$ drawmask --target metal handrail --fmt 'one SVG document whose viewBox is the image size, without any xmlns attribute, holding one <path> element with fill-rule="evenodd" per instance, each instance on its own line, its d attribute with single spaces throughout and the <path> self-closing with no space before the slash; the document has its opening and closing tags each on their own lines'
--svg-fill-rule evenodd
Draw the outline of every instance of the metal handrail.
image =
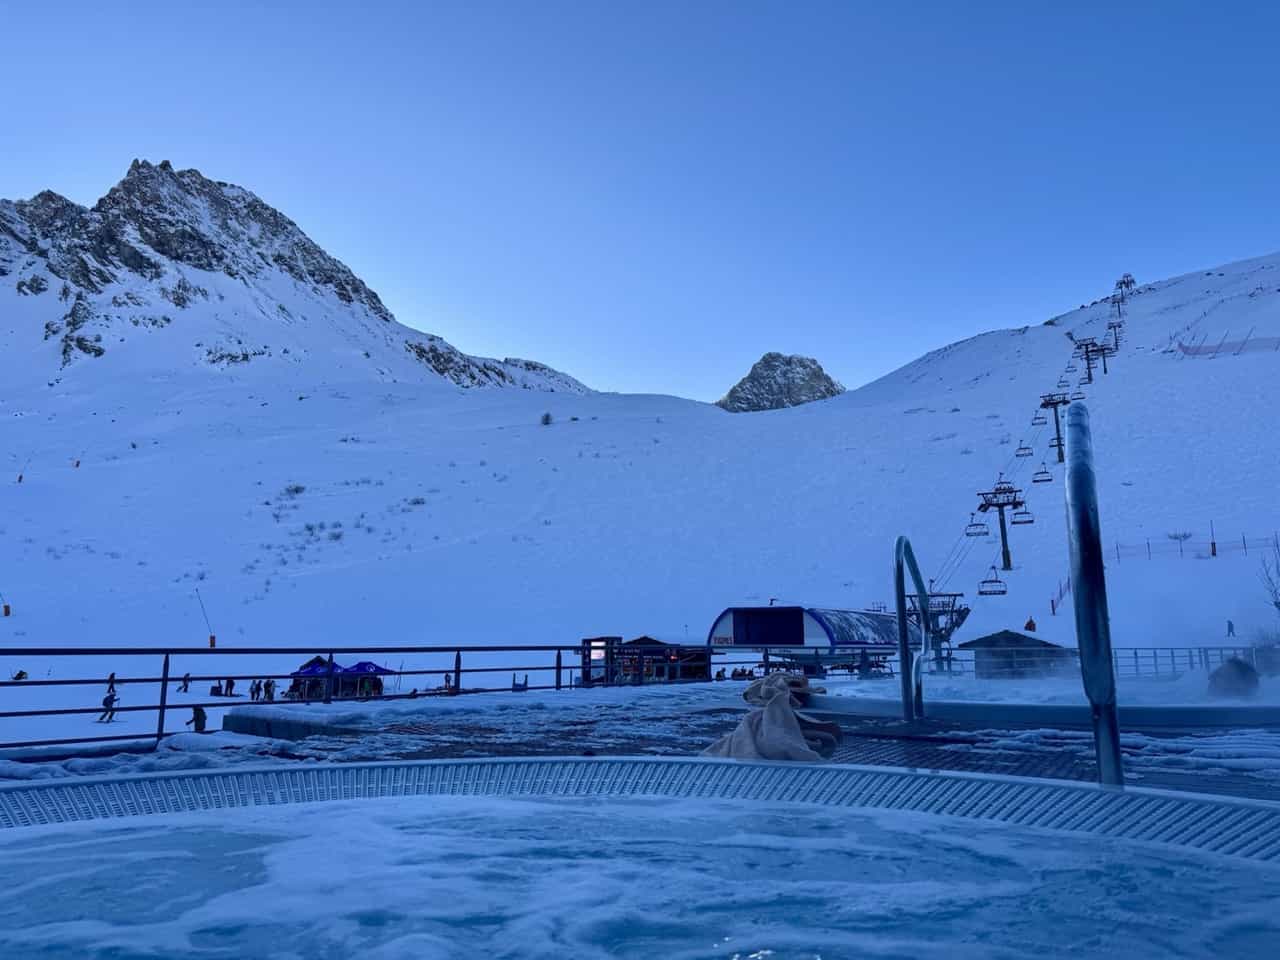
<svg viewBox="0 0 1280 960">
<path fill-rule="evenodd" d="M 906 721 L 924 717 L 922 667 L 927 661 L 931 624 L 929 610 L 929 593 L 926 588 L 910 543 L 906 536 L 898 536 L 895 547 L 894 585 L 897 615 L 903 716 Z M 916 591 L 920 613 L 921 643 L 920 657 L 913 664 L 910 646 L 905 574 L 910 572 Z"/>
<path fill-rule="evenodd" d="M 1079 402 L 1069 405 L 1067 416 L 1067 464 L 1065 486 L 1075 622 L 1083 685 L 1091 706 L 1099 782 L 1106 785 L 1122 787 L 1124 780 L 1120 743 L 1115 681 L 1089 414 L 1085 406 Z"/>
</svg>

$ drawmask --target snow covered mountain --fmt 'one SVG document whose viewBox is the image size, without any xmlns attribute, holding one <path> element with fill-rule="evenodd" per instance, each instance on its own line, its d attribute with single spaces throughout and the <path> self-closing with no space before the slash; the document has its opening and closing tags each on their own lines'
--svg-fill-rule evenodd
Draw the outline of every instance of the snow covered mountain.
<svg viewBox="0 0 1280 960">
<path fill-rule="evenodd" d="M 846 389 L 826 373 L 816 359 L 800 356 L 769 352 L 753 365 L 748 374 L 730 389 L 716 404 L 729 412 L 751 412 L 780 409 L 838 396 Z"/>
<path fill-rule="evenodd" d="M 403 356 L 411 333 L 378 316 L 371 297 L 330 266 L 349 297 L 248 256 L 231 264 L 238 276 L 161 259 L 133 226 L 114 234 L 165 269 L 155 281 L 121 264 L 130 254 L 53 241 L 5 208 L 9 234 L 0 304 L 8 349 L 0 357 L 0 593 L 14 613 L 0 620 L 0 671 L 49 669 L 2 655 L 5 644 L 203 644 L 207 631 L 195 590 L 226 645 L 568 642 L 599 634 L 701 640 L 724 606 L 772 599 L 843 609 L 890 602 L 893 537 L 910 534 L 925 574 L 940 589 L 963 591 L 974 608 L 959 641 L 1036 618 L 1042 638 L 1072 643 L 1071 614 L 1050 607 L 1068 570 L 1061 470 L 1049 445 L 1054 429 L 1033 419 L 1046 392 L 1082 393 L 1092 415 L 1114 642 L 1121 646 L 1222 644 L 1228 617 L 1244 642 L 1279 625 L 1257 582 L 1261 552 L 1279 527 L 1280 438 L 1274 414 L 1280 365 L 1280 254 L 1139 286 L 1127 295 L 1119 351 L 1090 384 L 1073 351 L 1080 338 L 1109 339 L 1116 306 L 1107 298 L 1031 326 L 991 332 L 941 348 L 870 384 L 824 401 L 744 417 L 675 397 L 519 390 L 466 390 Z M 996 571 L 1008 594 L 981 597 L 976 590 L 1000 559 L 995 536 L 964 536 L 978 497 L 1002 475 L 1023 490 L 1034 522 L 1011 527 L 1012 571 Z M 58 300 L 81 258 L 98 293 L 79 282 L 98 331 L 107 353 L 95 358 L 72 343 L 72 363 L 62 368 L 62 331 L 44 340 L 43 319 L 64 316 L 76 299 Z M 234 299 L 270 337 L 271 357 L 211 364 L 203 349 L 220 330 L 256 328 L 225 305 Z M 177 290 L 179 275 L 210 294 L 179 310 L 159 290 Z M 134 328 L 129 316 L 170 315 L 165 327 Z M 148 299 L 146 306 L 107 308 L 124 290 Z"/>
<path fill-rule="evenodd" d="M 537 390 L 581 393 L 587 388 L 572 378 L 533 361 L 484 359 L 465 355 L 440 338 L 400 325 L 379 298 L 346 266 L 323 251 L 289 219 L 242 187 L 207 179 L 197 171 L 134 160 L 125 178 L 89 209 L 47 190 L 28 201 L 0 201 L 0 327 L 10 345 L 0 362 L 0 374 L 7 384 L 61 381 L 65 377 L 167 374 L 195 367 L 275 378 L 298 373 L 315 382 L 362 379 L 383 382 L 443 379 L 459 386 L 514 386 Z"/>
</svg>

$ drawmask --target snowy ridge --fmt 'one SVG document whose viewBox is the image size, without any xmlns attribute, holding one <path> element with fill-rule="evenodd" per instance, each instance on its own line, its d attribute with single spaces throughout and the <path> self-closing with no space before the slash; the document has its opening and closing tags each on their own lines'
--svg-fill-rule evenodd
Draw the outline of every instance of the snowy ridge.
<svg viewBox="0 0 1280 960">
<path fill-rule="evenodd" d="M 186 367 L 244 370 L 304 365 L 311 380 L 365 378 L 386 381 L 442 378 L 460 386 L 512 386 L 535 390 L 581 392 L 587 388 L 572 378 L 535 362 L 468 357 L 440 338 L 401 326 L 376 295 L 346 266 L 320 249 L 291 220 L 242 187 L 207 179 L 195 170 L 175 171 L 167 161 L 155 165 L 135 159 L 125 178 L 89 209 L 47 190 L 28 201 L 0 201 L 0 322 L 21 349 L 6 352 L 13 370 L 0 366 L 8 381 L 62 378 L 72 368 L 103 357 L 106 376 L 121 373 L 115 354 L 125 354 L 129 366 L 163 373 Z"/>
</svg>

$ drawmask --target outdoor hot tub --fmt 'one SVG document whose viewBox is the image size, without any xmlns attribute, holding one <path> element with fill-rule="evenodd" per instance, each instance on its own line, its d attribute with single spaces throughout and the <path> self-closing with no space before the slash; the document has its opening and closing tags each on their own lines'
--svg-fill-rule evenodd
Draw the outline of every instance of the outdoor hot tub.
<svg viewBox="0 0 1280 960">
<path fill-rule="evenodd" d="M 691 957 L 746 958 L 1106 956 L 1258 957 L 1274 953 L 1280 937 L 1273 892 L 1280 887 L 1280 806 L 1137 790 L 1115 791 L 1077 784 L 841 766 L 645 758 L 556 759 L 552 758 L 274 767 L 165 775 L 63 780 L 0 787 L 0 954 L 6 957 Z"/>
</svg>

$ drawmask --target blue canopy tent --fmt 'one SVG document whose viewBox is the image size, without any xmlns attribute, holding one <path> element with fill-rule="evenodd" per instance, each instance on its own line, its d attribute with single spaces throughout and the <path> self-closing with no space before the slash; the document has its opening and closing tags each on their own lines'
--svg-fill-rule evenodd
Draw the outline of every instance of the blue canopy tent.
<svg viewBox="0 0 1280 960">
<path fill-rule="evenodd" d="M 294 699 L 312 700 L 324 698 L 328 678 L 332 675 L 331 698 L 363 698 L 381 696 L 383 692 L 382 676 L 391 675 L 396 672 L 369 661 L 362 661 L 350 666 L 344 666 L 334 661 L 331 672 L 329 662 L 325 657 L 315 656 L 289 675 L 294 678 L 285 696 Z"/>
</svg>

